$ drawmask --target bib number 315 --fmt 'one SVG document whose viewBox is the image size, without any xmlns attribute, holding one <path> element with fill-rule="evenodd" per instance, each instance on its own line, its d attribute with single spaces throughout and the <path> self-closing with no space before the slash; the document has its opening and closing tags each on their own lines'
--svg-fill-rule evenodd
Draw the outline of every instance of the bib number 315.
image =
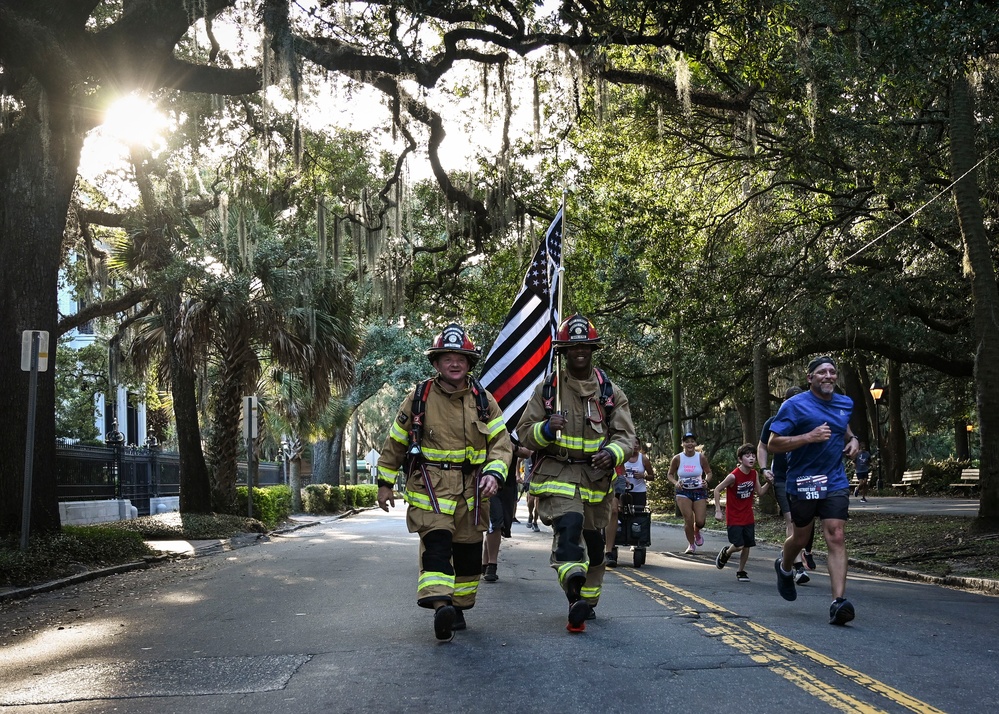
<svg viewBox="0 0 999 714">
<path fill-rule="evenodd" d="M 798 497 L 805 500 L 813 500 L 824 499 L 827 494 L 827 475 L 807 475 L 805 476 L 799 476 L 796 481 L 797 491 Z"/>
</svg>

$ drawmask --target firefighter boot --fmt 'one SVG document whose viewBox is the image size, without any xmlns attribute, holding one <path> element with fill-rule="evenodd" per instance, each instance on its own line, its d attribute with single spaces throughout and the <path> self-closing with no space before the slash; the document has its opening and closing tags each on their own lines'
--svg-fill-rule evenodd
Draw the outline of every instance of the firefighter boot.
<svg viewBox="0 0 999 714">
<path fill-rule="evenodd" d="M 592 610 L 588 602 L 580 598 L 580 592 L 586 581 L 585 575 L 579 574 L 569 578 L 566 587 L 566 594 L 570 604 L 566 629 L 571 633 L 580 633 L 585 631 L 585 622 L 589 617 Z"/>
<path fill-rule="evenodd" d="M 436 609 L 434 616 L 434 631 L 437 639 L 446 641 L 453 638 L 453 626 L 457 617 L 457 611 L 452 605 L 446 604 Z"/>
</svg>

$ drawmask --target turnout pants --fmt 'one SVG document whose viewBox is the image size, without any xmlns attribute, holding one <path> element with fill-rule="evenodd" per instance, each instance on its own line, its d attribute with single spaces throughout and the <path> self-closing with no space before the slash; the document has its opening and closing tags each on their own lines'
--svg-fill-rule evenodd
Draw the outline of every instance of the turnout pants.
<svg viewBox="0 0 999 714">
<path fill-rule="evenodd" d="M 436 513 L 410 505 L 407 514 L 407 526 L 410 531 L 420 535 L 417 605 L 433 609 L 436 601 L 444 601 L 464 610 L 474 606 L 482 568 L 482 552 L 483 534 L 489 523 L 489 500 L 482 501 L 479 511 L 479 522 L 474 521 L 474 492 L 467 498 L 457 497 L 453 514 Z"/>
<path fill-rule="evenodd" d="M 605 572 L 604 550 L 605 544 L 603 530 L 608 524 L 611 512 L 611 496 L 606 496 L 598 503 L 587 502 L 580 498 L 578 486 L 573 498 L 553 495 L 539 497 L 538 509 L 542 522 L 553 527 L 552 551 L 550 558 L 551 567 L 556 571 L 560 585 L 571 603 L 578 599 L 585 599 L 593 608 L 598 604 Z M 580 576 L 586 577 L 578 595 L 570 585 L 572 580 L 577 583 Z"/>
</svg>

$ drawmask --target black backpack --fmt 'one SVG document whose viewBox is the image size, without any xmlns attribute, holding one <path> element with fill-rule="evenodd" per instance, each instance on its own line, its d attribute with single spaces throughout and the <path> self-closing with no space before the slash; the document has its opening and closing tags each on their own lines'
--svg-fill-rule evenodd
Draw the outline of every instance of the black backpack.
<svg viewBox="0 0 999 714">
<path fill-rule="evenodd" d="M 411 412 L 411 420 L 409 434 L 409 456 L 419 456 L 422 440 L 426 402 L 433 383 L 434 379 L 426 379 L 418 385 L 413 396 Z M 486 391 L 481 385 L 476 378 L 470 376 L 469 379 L 471 391 L 476 401 L 477 416 L 484 424 L 488 424 L 490 413 L 488 398 Z"/>
<path fill-rule="evenodd" d="M 613 384 L 599 367 L 594 369 L 600 389 L 599 403 L 605 412 L 605 417 L 609 416 L 614 407 Z M 542 396 L 546 415 L 550 416 L 554 411 L 555 394 L 557 383 L 557 375 L 553 372 L 545 378 L 542 390 Z"/>
</svg>

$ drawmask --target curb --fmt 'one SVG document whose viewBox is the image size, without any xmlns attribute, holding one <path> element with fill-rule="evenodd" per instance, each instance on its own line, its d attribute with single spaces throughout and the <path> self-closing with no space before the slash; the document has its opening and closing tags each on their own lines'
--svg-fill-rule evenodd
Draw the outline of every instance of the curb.
<svg viewBox="0 0 999 714">
<path fill-rule="evenodd" d="M 38 594 L 85 582 L 106 576 L 142 569 L 147 569 L 154 563 L 147 561 L 136 561 L 136 562 L 90 571 L 32 586 L 21 588 L 0 593 L 0 601 L 22 599 Z M 151 560 L 155 561 L 158 557 L 154 556 Z"/>
<path fill-rule="evenodd" d="M 860 570 L 886 575 L 901 580 L 921 582 L 994 595 L 999 595 L 999 580 L 983 578 L 958 576 L 936 576 L 903 569 L 875 562 L 848 557 L 848 565 Z M 728 533 L 713 529 L 704 528 L 702 531 L 726 537 Z M 682 529 L 681 525 L 659 522 L 659 526 Z M 780 548 L 780 543 L 771 543 L 767 541 L 759 540 L 757 545 L 764 544 Z M 814 554 L 826 557 L 827 553 L 815 549 Z"/>
<path fill-rule="evenodd" d="M 35 585 L 0 592 L 0 602 L 22 599 L 107 576 L 147 569 L 162 562 L 188 559 L 230 551 L 268 541 L 271 536 L 279 537 L 295 531 L 333 521 L 359 513 L 360 510 L 354 509 L 325 519 L 291 525 L 265 533 L 253 533 L 239 534 L 230 538 L 209 542 L 194 548 L 193 552 L 185 553 L 170 553 L 166 552 L 146 557 L 142 560 L 93 570 Z"/>
<path fill-rule="evenodd" d="M 870 561 L 848 558 L 848 564 L 862 570 L 888 575 L 897 579 L 921 582 L 991 594 L 999 595 L 999 580 L 973 577 L 955 576 L 936 576 L 907 570 Z"/>
</svg>

